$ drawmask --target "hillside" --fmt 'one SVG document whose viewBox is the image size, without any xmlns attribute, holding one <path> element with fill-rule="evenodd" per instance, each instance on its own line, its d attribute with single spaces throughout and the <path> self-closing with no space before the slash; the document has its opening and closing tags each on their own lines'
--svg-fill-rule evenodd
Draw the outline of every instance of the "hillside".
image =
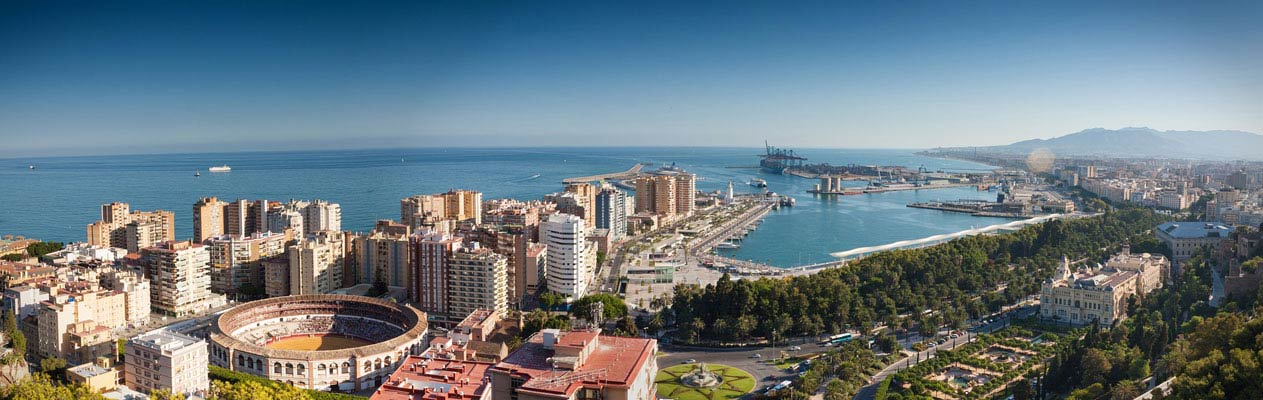
<svg viewBox="0 0 1263 400">
<path fill-rule="evenodd" d="M 1007 153 L 1028 153 L 1033 150 L 1043 148 L 1061 156 L 1078 155 L 1093 155 L 1117 157 L 1142 157 L 1263 160 L 1263 135 L 1240 131 L 1219 130 L 1213 131 L 1160 131 L 1149 128 L 1125 128 L 1114 130 L 1095 128 L 1050 139 L 1033 139 L 1002 146 L 982 147 L 978 149 Z"/>
</svg>

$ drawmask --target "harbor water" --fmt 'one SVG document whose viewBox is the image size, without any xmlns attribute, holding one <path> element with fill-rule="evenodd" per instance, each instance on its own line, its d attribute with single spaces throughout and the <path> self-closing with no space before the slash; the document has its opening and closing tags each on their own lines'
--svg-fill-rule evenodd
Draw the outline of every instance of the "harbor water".
<svg viewBox="0 0 1263 400">
<path fill-rule="evenodd" d="M 993 199 L 995 194 L 966 187 L 818 198 L 806 192 L 817 180 L 760 172 L 756 167 L 762 148 L 455 148 L 451 149 L 393 149 L 337 151 L 268 152 L 60 157 L 0 160 L 0 233 L 56 241 L 84 241 L 86 226 L 100 218 L 100 205 L 115 201 L 128 202 L 134 210 L 168 209 L 176 213 L 178 238 L 190 238 L 192 231 L 191 205 L 200 197 L 215 196 L 228 201 L 238 198 L 275 200 L 322 199 L 342 204 L 344 230 L 368 231 L 377 219 L 399 219 L 399 199 L 415 194 L 441 192 L 456 188 L 482 191 L 485 199 L 503 198 L 536 199 L 561 189 L 563 178 L 622 171 L 639 162 L 655 163 L 648 170 L 672 163 L 698 175 L 697 189 L 707 191 L 723 190 L 731 180 L 738 194 L 763 191 L 747 184 L 753 177 L 767 180 L 767 190 L 796 197 L 796 206 L 775 211 L 734 250 L 722 250 L 725 255 L 784 267 L 832 260 L 828 253 L 992 225 L 1005 220 L 905 207 L 910 202 L 964 199 Z M 922 157 L 909 150 L 805 149 L 798 151 L 813 163 L 880 165 L 900 165 L 915 169 L 979 172 L 990 167 L 970 162 Z M 231 172 L 211 173 L 208 167 L 230 165 Z"/>
</svg>

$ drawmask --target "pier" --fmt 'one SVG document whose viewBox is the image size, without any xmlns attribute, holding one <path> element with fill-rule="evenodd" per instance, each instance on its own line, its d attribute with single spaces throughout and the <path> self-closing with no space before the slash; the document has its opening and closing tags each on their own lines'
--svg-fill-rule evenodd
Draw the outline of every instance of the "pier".
<svg viewBox="0 0 1263 400">
<path fill-rule="evenodd" d="M 641 171 L 647 164 L 643 163 L 637 163 L 632 167 L 625 171 L 612 173 L 594 175 L 569 178 L 563 179 L 563 183 L 566 184 L 592 182 L 606 180 L 615 180 L 630 179 L 638 177 L 640 175 Z"/>
<path fill-rule="evenodd" d="M 1043 215 L 1027 212 L 1025 208 L 1019 205 L 1015 207 L 1008 207 L 1003 203 L 999 203 L 982 200 L 955 200 L 957 201 L 937 202 L 924 202 L 907 204 L 907 207 L 964 213 L 982 217 L 1025 218 L 1033 218 Z"/>
<path fill-rule="evenodd" d="M 779 204 L 778 201 L 768 201 L 763 199 L 739 216 L 719 226 L 708 230 L 689 244 L 689 255 L 700 261 L 718 264 L 722 263 L 734 267 L 748 270 L 756 274 L 764 274 L 771 275 L 779 273 L 780 268 L 755 262 L 735 259 L 709 253 L 717 244 L 730 238 L 737 237 L 748 231 L 750 226 L 753 225 Z"/>
</svg>

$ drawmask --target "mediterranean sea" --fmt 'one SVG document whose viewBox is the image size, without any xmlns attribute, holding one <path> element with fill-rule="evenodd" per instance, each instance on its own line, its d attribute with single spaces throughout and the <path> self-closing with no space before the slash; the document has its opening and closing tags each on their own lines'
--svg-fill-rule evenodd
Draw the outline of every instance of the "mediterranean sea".
<svg viewBox="0 0 1263 400">
<path fill-rule="evenodd" d="M 323 199 L 342 205 L 343 229 L 365 232 L 379 219 L 399 219 L 399 199 L 415 194 L 436 193 L 458 188 L 482 191 L 485 199 L 503 198 L 534 199 L 561 190 L 563 178 L 622 171 L 639 162 L 655 163 L 650 169 L 673 163 L 699 176 L 698 190 L 713 191 L 725 189 L 730 180 L 739 194 L 760 191 L 746 183 L 755 177 L 767 180 L 769 190 L 797 198 L 797 205 L 770 213 L 759 228 L 746 238 L 741 248 L 724 254 L 785 267 L 831 260 L 830 253 L 995 224 L 1006 220 L 904 207 L 909 202 L 934 200 L 993 199 L 995 194 L 970 188 L 949 188 L 821 198 L 805 193 L 817 180 L 763 173 L 756 168 L 762 148 L 454 148 L 446 149 L 399 149 L 92 156 L 0 160 L 0 235 L 18 235 L 45 240 L 69 242 L 85 240 L 85 226 L 100 218 L 100 205 L 116 201 L 129 203 L 134 210 L 166 209 L 176 213 L 178 238 L 192 237 L 192 204 L 200 197 L 215 196 L 228 201 L 238 198 L 284 201 L 290 199 Z M 916 156 L 914 150 L 800 149 L 799 153 L 815 163 L 907 166 L 932 170 L 976 172 L 993 168 L 972 162 Z M 210 173 L 209 166 L 231 165 L 231 173 Z"/>
</svg>

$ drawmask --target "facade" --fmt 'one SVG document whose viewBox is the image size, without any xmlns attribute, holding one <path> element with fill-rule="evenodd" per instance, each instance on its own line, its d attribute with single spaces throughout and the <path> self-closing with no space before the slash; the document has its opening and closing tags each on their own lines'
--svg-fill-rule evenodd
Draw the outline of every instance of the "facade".
<svg viewBox="0 0 1263 400">
<path fill-rule="evenodd" d="M 208 347 L 206 341 L 178 333 L 164 330 L 157 330 L 134 337 L 126 342 L 125 379 L 128 386 L 135 390 L 146 393 L 165 388 L 173 393 L 204 396 L 210 387 L 208 372 Z"/>
<path fill-rule="evenodd" d="M 408 285 L 409 298 L 428 314 L 446 317 L 451 316 L 450 291 L 451 277 L 450 264 L 452 255 L 462 247 L 462 240 L 444 232 L 431 232 L 423 234 L 413 235 L 411 239 L 412 247 L 410 269 L 412 278 Z"/>
<path fill-rule="evenodd" d="M 1219 242 L 1229 238 L 1232 228 L 1223 224 L 1207 222 L 1188 221 L 1190 222 L 1169 222 L 1161 224 L 1155 230 L 1155 236 L 1161 241 L 1167 244 L 1172 251 L 1173 259 L 1172 274 L 1177 277 L 1179 273 L 1179 263 L 1187 260 L 1199 249 L 1206 246 L 1217 246 Z"/>
<path fill-rule="evenodd" d="M 488 249 L 475 246 L 458 250 L 450 255 L 448 279 L 449 290 L 448 299 L 450 306 L 448 315 L 468 315 L 479 309 L 488 310 L 498 315 L 504 315 L 508 310 L 508 264 L 506 258 Z"/>
<path fill-rule="evenodd" d="M 466 190 L 453 190 L 445 193 L 430 195 L 415 195 L 401 200 L 401 223 L 415 230 L 426 228 L 448 231 L 454 230 L 455 222 L 470 221 L 475 225 L 481 224 L 482 193 Z"/>
<path fill-rule="evenodd" d="M 1072 270 L 1068 261 L 1064 261 L 1063 267 L 1055 275 L 1044 282 L 1041 288 L 1040 318 L 1075 325 L 1098 324 L 1102 326 L 1110 326 L 1126 317 L 1127 299 L 1134 295 L 1143 295 L 1161 286 L 1163 273 L 1167 264 L 1164 257 L 1145 254 L 1133 255 L 1125 247 L 1123 252 L 1110 258 L 1104 267 Z"/>
<path fill-rule="evenodd" d="M 577 299 L 587 294 L 592 278 L 594 260 L 590 259 L 584 221 L 579 217 L 567 214 L 553 214 L 544 222 L 541 229 L 543 242 L 547 245 L 547 260 L 546 264 L 547 286 L 549 290 Z"/>
<path fill-rule="evenodd" d="M 97 357 L 112 356 L 116 350 L 112 330 L 126 325 L 126 301 L 123 293 L 101 289 L 92 282 L 68 282 L 64 287 L 56 286 L 49 288 L 49 299 L 40 304 L 37 315 L 38 336 L 32 341 L 37 345 L 39 357 L 60 357 L 73 364 L 89 362 Z"/>
<path fill-rule="evenodd" d="M 343 234 L 335 231 L 321 231 L 309 236 L 304 240 L 288 247 L 288 290 L 286 294 L 323 294 L 341 288 L 343 281 L 345 245 Z"/>
<path fill-rule="evenodd" d="M 119 292 L 124 295 L 126 320 L 130 325 L 145 325 L 150 321 L 152 295 L 150 282 L 139 273 L 135 271 L 113 268 L 100 274 L 100 280 L 103 288 Z"/>
<path fill-rule="evenodd" d="M 547 328 L 535 334 L 513 353 L 489 370 L 491 398 L 527 400 L 548 399 L 607 399 L 650 400 L 656 398 L 656 386 L 654 382 L 658 369 L 656 361 L 657 341 L 652 339 L 601 336 L 598 331 L 574 331 L 566 332 Z"/>
<path fill-rule="evenodd" d="M 378 222 L 373 231 L 366 235 L 356 237 L 354 251 L 356 256 L 357 282 L 361 284 L 373 284 L 379 281 L 384 282 L 389 286 L 408 287 L 410 276 L 410 238 L 412 230 L 409 226 L 384 220 Z"/>
<path fill-rule="evenodd" d="M 1122 271 L 1133 271 L 1139 273 L 1137 288 L 1139 293 L 1143 294 L 1162 287 L 1165 281 L 1169 281 L 1170 261 L 1163 255 L 1146 253 L 1138 254 L 1131 254 L 1129 245 L 1124 245 L 1121 252 L 1111 257 L 1104 265 L 1106 269 Z"/>
<path fill-rule="evenodd" d="M 211 289 L 217 293 L 236 295 L 239 289 L 244 286 L 261 287 L 265 281 L 262 261 L 284 255 L 286 251 L 286 247 L 293 237 L 292 230 L 283 233 L 257 232 L 244 237 L 230 234 L 209 238 L 203 242 L 210 258 Z"/>
<path fill-rule="evenodd" d="M 664 173 L 643 178 L 636 180 L 635 213 L 645 213 L 656 214 L 668 217 L 683 216 L 689 215 L 695 211 L 695 198 L 696 194 L 695 175 L 683 173 Z"/>
<path fill-rule="evenodd" d="M 292 296 L 264 299 L 240 305 L 220 315 L 209 329 L 210 364 L 307 389 L 351 392 L 377 388 L 408 356 L 423 353 L 428 326 L 426 314 L 412 307 L 391 301 L 351 295 L 326 294 Z M 267 346 L 272 337 L 282 333 L 289 335 L 336 335 L 356 338 L 371 343 L 362 346 L 331 350 L 302 351 L 274 348 Z"/>
<path fill-rule="evenodd" d="M 91 389 L 96 392 L 104 392 L 111 391 L 117 388 L 120 376 L 118 369 L 112 367 L 108 358 L 103 358 L 94 361 L 94 363 L 87 363 L 71 367 L 66 370 L 66 378 L 69 383 L 83 385 Z"/>
<path fill-rule="evenodd" d="M 596 214 L 595 219 L 596 228 L 609 230 L 611 239 L 615 241 L 620 240 L 626 236 L 627 229 L 626 196 L 620 191 L 612 187 L 607 187 L 602 189 L 596 196 L 595 201 Z"/>
<path fill-rule="evenodd" d="M 102 206 L 101 220 L 87 226 L 87 237 L 89 245 L 120 248 L 125 248 L 132 252 L 138 252 L 140 248 L 147 247 L 165 241 L 173 241 L 175 237 L 175 220 L 174 213 L 160 210 L 150 212 L 138 211 L 132 212 L 128 204 L 116 202 Z"/>
<path fill-rule="evenodd" d="M 182 242 L 167 242 L 159 246 L 141 249 L 140 265 L 145 277 L 150 281 L 152 308 L 156 311 L 175 316 L 185 316 L 208 308 L 217 301 L 211 292 L 210 261 L 210 254 L 203 245 L 186 241 Z"/>
<path fill-rule="evenodd" d="M 193 207 L 193 221 L 194 235 L 193 240 L 200 243 L 212 237 L 222 236 L 225 232 L 225 224 L 226 220 L 225 209 L 229 203 L 221 201 L 215 197 L 206 197 L 198 200 Z"/>
<path fill-rule="evenodd" d="M 582 214 L 574 214 L 584 218 L 589 227 L 593 226 L 596 216 L 595 204 L 596 200 L 597 188 L 589 183 L 571 183 L 565 185 L 564 191 L 568 193 L 574 193 L 576 196 L 578 208 L 582 209 Z"/>
<path fill-rule="evenodd" d="M 35 316 L 39 308 L 39 304 L 49 298 L 48 293 L 30 285 L 22 285 L 20 286 L 12 286 L 6 289 L 3 294 L 3 301 L 4 311 L 9 311 L 13 313 L 19 321 L 29 317 Z"/>
</svg>

